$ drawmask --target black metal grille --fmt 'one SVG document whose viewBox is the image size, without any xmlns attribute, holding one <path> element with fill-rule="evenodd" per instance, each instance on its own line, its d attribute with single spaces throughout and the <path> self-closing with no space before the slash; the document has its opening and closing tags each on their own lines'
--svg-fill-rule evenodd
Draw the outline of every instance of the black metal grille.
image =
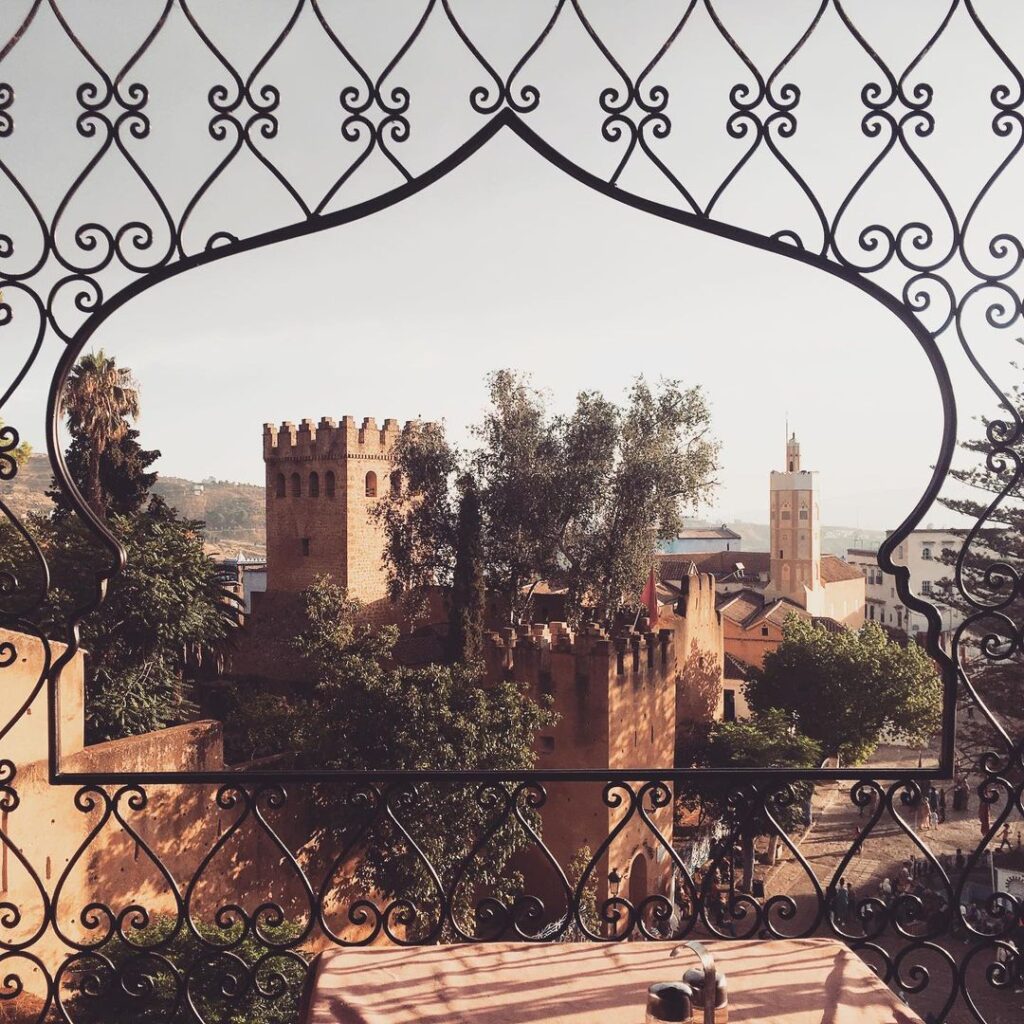
<svg viewBox="0 0 1024 1024">
<path fill-rule="evenodd" d="M 50 462 L 80 514 L 109 553 L 108 579 L 122 567 L 123 551 L 70 481 L 57 438 L 57 396 L 76 357 L 110 315 L 149 288 L 189 269 L 372 215 L 431 185 L 505 130 L 582 184 L 652 215 L 809 265 L 860 289 L 895 315 L 924 349 L 942 394 L 944 425 L 929 489 L 879 552 L 880 567 L 895 577 L 902 602 L 929 618 L 928 643 L 946 670 L 947 692 L 942 771 L 952 770 L 956 691 L 992 728 L 994 748 L 978 760 L 978 798 L 998 809 L 967 865 L 981 865 L 1004 822 L 1023 809 L 1024 737 L 1009 735 L 956 662 L 964 632 L 986 633 L 981 654 L 994 662 L 1020 655 L 1023 631 L 1021 567 L 993 562 L 981 575 L 985 593 L 973 591 L 965 572 L 984 519 L 965 538 L 954 582 L 973 612 L 955 634 L 951 658 L 937 650 L 941 622 L 935 608 L 910 593 L 908 575 L 890 556 L 931 507 L 949 470 L 956 441 L 955 395 L 941 351 L 947 339 L 958 344 L 995 399 L 984 464 L 998 481 L 997 503 L 1019 494 L 1024 420 L 982 355 L 981 340 L 1020 324 L 1023 245 L 1010 226 L 986 227 L 988 212 L 1013 208 L 997 191 L 1012 176 L 1024 138 L 1024 81 L 1010 54 L 1024 36 L 997 40 L 982 4 L 956 0 L 934 12 L 912 57 L 891 68 L 856 4 L 829 0 L 810 6 L 776 61 L 762 67 L 742 42 L 751 15 L 705 0 L 688 0 L 637 67 L 616 58 L 620 40 L 601 29 L 590 4 L 560 0 L 537 9 L 536 35 L 514 59 L 492 60 L 450 0 L 425 2 L 382 62 L 363 64 L 331 5 L 310 0 L 266 7 L 265 50 L 242 62 L 208 6 L 176 0 L 153 5 L 151 21 L 127 56 L 110 63 L 73 2 L 32 0 L 0 45 L 0 184 L 7 190 L 0 232 L 0 326 L 9 342 L 2 407 L 55 342 L 61 343 L 46 413 Z M 341 944 L 369 942 L 382 932 L 400 943 L 503 936 L 549 941 L 574 932 L 593 938 L 703 934 L 741 937 L 834 934 L 849 942 L 937 1019 L 997 1019 L 1023 964 L 1009 943 L 1013 914 L 987 932 L 961 917 L 964 877 L 955 882 L 908 822 L 929 771 L 903 772 L 888 785 L 849 771 L 851 802 L 870 811 L 830 881 L 823 885 L 783 827 L 778 831 L 808 876 L 809 894 L 802 902 L 785 893 L 761 899 L 733 892 L 723 905 L 693 876 L 648 817 L 670 796 L 664 782 L 592 771 L 580 778 L 607 780 L 603 803 L 641 820 L 675 866 L 690 911 L 680 919 L 664 896 L 606 901 L 596 931 L 580 912 L 581 897 L 607 842 L 574 885 L 534 832 L 529 839 L 548 861 L 565 907 L 556 913 L 528 896 L 510 905 L 486 897 L 468 926 L 459 894 L 460 872 L 446 879 L 421 855 L 436 896 L 426 905 L 354 895 L 339 912 L 358 937 L 342 938 L 327 909 L 330 878 L 352 848 L 386 825 L 419 852 L 407 815 L 426 786 L 468 786 L 493 820 L 468 862 L 509 822 L 530 831 L 530 811 L 544 803 L 544 773 L 522 780 L 426 776 L 333 781 L 358 820 L 315 874 L 275 832 L 274 817 L 288 800 L 279 771 L 195 780 L 195 795 L 224 826 L 204 856 L 169 869 L 144 836 L 162 783 L 186 781 L 176 773 L 140 774 L 116 789 L 105 776 L 63 776 L 51 743 L 51 781 L 81 782 L 64 814 L 88 816 L 87 836 L 61 872 L 30 863 L 3 833 L 4 857 L 31 879 L 32 901 L 2 904 L 0 945 L 9 975 L 0 998 L 15 998 L 33 970 L 43 975 L 46 1001 L 68 1020 L 83 1012 L 59 993 L 76 972 L 86 1002 L 118 989 L 169 1019 L 186 1003 L 199 1019 L 219 1019 L 210 1007 L 284 1001 L 305 964 L 298 952 L 317 929 Z M 275 149 L 289 87 L 273 71 L 300 27 L 336 51 L 342 86 L 331 83 L 334 125 L 348 149 L 328 187 L 312 190 L 285 172 Z M 816 189 L 790 149 L 812 90 L 799 79 L 798 58 L 839 38 L 868 69 L 859 82 L 841 82 L 860 102 L 848 137 L 873 142 L 873 156 L 847 178 Z M 142 154 L 159 131 L 145 74 L 151 55 L 168 38 L 197 47 L 207 61 L 205 131 L 210 164 L 189 194 L 147 166 Z M 705 100 L 690 87 L 673 87 L 674 63 L 698 20 L 711 28 L 734 75 L 721 137 L 743 147 L 705 195 L 687 180 L 710 154 L 695 146 L 682 160 L 664 148 L 682 111 Z M 975 122 L 1004 145 L 992 167 L 977 168 L 969 199 L 951 198 L 942 181 L 973 158 L 968 151 L 938 162 L 928 145 L 941 126 L 935 97 L 958 92 L 958 81 L 929 83 L 930 54 L 969 38 L 990 64 L 990 89 Z M 830 916 L 830 892 L 851 859 L 884 826 L 906 835 L 929 865 L 946 897 L 938 913 L 927 913 L 916 897 L 861 899 L 850 924 Z M 67 881 L 105 828 L 121 832 L 157 872 L 171 931 L 140 946 L 136 926 L 153 918 L 155 907 L 67 906 Z M 245 829 L 259 834 L 274 850 L 267 873 L 286 872 L 297 894 L 289 905 L 276 896 L 248 909 L 229 893 L 214 900 L 213 929 L 199 927 L 198 901 L 210 863 Z M 67 621 L 68 652 L 53 651 L 35 621 L 47 598 L 47 565 L 28 529 L 0 502 L 36 563 L 2 577 L 2 624 L 40 638 L 48 654 L 35 691 L 3 724 L 0 743 L 71 656 L 86 606 Z M 719 219 L 718 212 L 754 157 L 767 159 L 792 183 L 802 229 L 782 223 L 770 230 Z M 418 116 L 415 88 L 403 77 L 410 58 L 437 25 L 473 69 L 478 83 L 431 116 Z M 291 212 L 269 226 L 255 206 L 246 210 L 247 230 L 211 227 L 204 201 L 241 158 L 254 159 Z M 27 159 L 13 147 L 25 130 L 16 96 L 61 63 L 81 70 L 70 119 L 44 122 Z M 771 820 L 796 797 L 791 784 L 812 772 L 735 773 L 735 838 L 752 815 Z M 561 90 L 578 102 L 610 156 L 578 161 L 539 119 Z M 873 214 L 873 184 L 893 157 L 909 160 L 937 220 L 927 223 L 890 206 Z M 569 30 L 607 70 L 597 94 L 576 97 L 568 74 L 543 87 L 531 83 L 542 60 L 558 68 L 560 41 Z M 117 158 L 141 188 L 146 212 L 91 213 L 82 198 Z M 86 142 L 89 153 L 68 186 L 51 187 L 42 137 Z M 380 157 L 401 181 L 353 204 L 350 191 L 371 159 Z M 645 160 L 665 182 L 666 192 L 653 199 L 623 187 L 629 170 Z M 19 805 L 15 764 L 5 759 L 0 805 L 13 824 L 33 810 Z M 414 139 L 450 136 L 449 118 L 467 126 L 440 161 L 416 156 Z M 0 433 L 0 479 L 13 479 L 18 432 L 8 425 Z M 74 953 L 56 973 L 32 950 L 53 937 Z M 185 968 L 167 952 L 187 933 L 198 950 Z M 711 859 L 725 869 L 732 838 L 726 836 Z M 15 663 L 19 651 L 4 644 L 0 668 Z M 246 960 L 236 951 L 249 939 L 260 951 Z M 898 404 L 898 388 L 883 380 L 881 391 Z M 299 922 L 286 936 L 276 928 L 286 918 Z M 302 790 L 313 778 L 298 775 L 288 782 Z M 161 821 L 173 820 L 174 808 L 160 805 Z M 947 951 L 954 930 L 967 942 Z"/>
</svg>

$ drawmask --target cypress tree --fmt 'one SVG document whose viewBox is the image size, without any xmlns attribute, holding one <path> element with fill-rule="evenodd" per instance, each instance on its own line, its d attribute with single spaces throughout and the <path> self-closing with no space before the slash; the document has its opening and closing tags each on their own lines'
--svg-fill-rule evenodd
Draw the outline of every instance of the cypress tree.
<svg viewBox="0 0 1024 1024">
<path fill-rule="evenodd" d="M 452 662 L 474 663 L 482 661 L 485 607 L 485 588 L 483 562 L 482 517 L 480 497 L 474 481 L 464 476 L 460 482 L 461 494 L 457 513 L 455 562 L 452 585 L 449 627 L 449 657 Z"/>
</svg>

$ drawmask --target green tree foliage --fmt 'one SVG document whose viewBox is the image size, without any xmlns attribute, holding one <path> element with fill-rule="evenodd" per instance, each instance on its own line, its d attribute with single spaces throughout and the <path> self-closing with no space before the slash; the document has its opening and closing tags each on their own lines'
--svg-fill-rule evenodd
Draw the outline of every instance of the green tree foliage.
<svg viewBox="0 0 1024 1024">
<path fill-rule="evenodd" d="M 916 643 L 905 645 L 890 639 L 879 626 L 868 621 L 858 630 L 829 631 L 792 615 L 785 624 L 783 644 L 765 655 L 763 667 L 752 674 L 745 691 L 749 706 L 756 711 L 783 710 L 802 732 L 819 743 L 825 755 L 838 756 L 844 764 L 863 763 L 875 749 L 884 731 L 902 734 L 910 744 L 925 746 L 940 724 L 943 687 L 934 663 Z"/>
<path fill-rule="evenodd" d="M 189 1007 L 189 996 L 201 1020 L 232 1024 L 297 1024 L 301 991 L 308 971 L 300 955 L 267 946 L 251 934 L 243 936 L 243 924 L 224 929 L 200 921 L 196 926 L 200 939 L 184 924 L 176 929 L 174 918 L 160 916 L 132 934 L 130 944 L 117 936 L 97 950 L 97 956 L 80 959 L 67 971 L 65 1000 L 71 1019 L 78 1024 L 193 1024 L 198 1018 Z M 297 940 L 302 927 L 290 922 L 276 926 L 263 924 L 268 939 L 281 945 Z M 237 984 L 249 970 L 253 984 Z M 97 992 L 93 978 L 100 978 L 102 988 Z"/>
<path fill-rule="evenodd" d="M 157 473 L 148 469 L 161 456 L 159 450 L 144 450 L 138 442 L 139 432 L 125 424 L 124 433 L 105 447 L 98 459 L 100 484 L 105 508 L 110 515 L 132 516 L 142 510 L 157 479 Z M 72 441 L 64 454 L 70 476 L 83 487 L 88 480 L 92 455 L 92 442 L 87 436 L 72 432 Z M 54 482 L 46 493 L 53 500 L 57 516 L 65 516 L 73 513 L 73 507 L 61 488 Z"/>
<path fill-rule="evenodd" d="M 550 709 L 531 700 L 519 683 L 505 682 L 484 687 L 470 667 L 438 665 L 410 668 L 395 664 L 391 656 L 397 630 L 355 625 L 360 606 L 328 577 L 321 577 L 304 593 L 308 625 L 294 643 L 310 672 L 311 691 L 278 698 L 285 713 L 273 717 L 281 724 L 280 749 L 297 751 L 299 765 L 356 770 L 529 770 L 535 766 L 534 735 L 555 722 Z M 393 792 L 397 816 L 447 885 L 453 880 L 458 864 L 500 810 L 479 787 L 452 783 L 418 787 L 414 800 Z M 357 869 L 365 889 L 414 900 L 422 911 L 410 927 L 414 934 L 425 929 L 438 906 L 437 889 L 405 836 L 392 827 L 373 834 Z M 512 898 L 518 881 L 508 867 L 511 856 L 528 838 L 513 819 L 488 842 L 485 855 L 473 859 L 456 896 L 464 911 L 479 887 Z M 347 833 L 361 825 L 360 809 L 347 803 L 345 787 L 325 786 L 318 792 L 329 827 Z"/>
<path fill-rule="evenodd" d="M 141 733 L 194 718 L 195 708 L 187 699 L 182 670 L 184 652 L 212 648 L 224 639 L 230 628 L 230 609 L 212 561 L 203 552 L 201 523 L 182 519 L 158 497 L 152 497 L 144 510 L 134 515 L 112 515 L 107 524 L 127 549 L 126 569 L 111 579 L 105 601 L 81 623 L 82 644 L 87 652 L 87 739 L 92 742 Z M 61 622 L 71 609 L 83 606 L 92 596 L 91 571 L 102 563 L 88 533 L 75 518 L 58 516 L 36 521 L 35 531 L 61 585 L 54 595 L 54 606 Z"/>
<path fill-rule="evenodd" d="M 124 546 L 127 556 L 125 569 L 111 577 L 103 603 L 81 621 L 81 642 L 86 651 L 86 736 L 89 743 L 137 734 L 190 720 L 197 710 L 189 699 L 183 673 L 184 655 L 210 649 L 225 639 L 234 620 L 226 592 L 218 580 L 215 566 L 203 551 L 202 522 L 185 519 L 150 491 L 157 477 L 149 468 L 160 452 L 143 449 L 128 421 L 140 415 L 137 385 L 132 374 L 101 351 L 82 357 L 69 375 L 62 402 L 72 440 L 65 459 L 72 478 L 95 510 L 107 516 L 107 525 Z M 54 583 L 48 628 L 59 636 L 71 613 L 96 601 L 96 575 L 110 573 L 110 555 L 83 525 L 55 480 L 49 493 L 56 505 L 52 516 L 34 516 L 32 529 L 51 567 Z"/>
<path fill-rule="evenodd" d="M 755 713 L 746 720 L 714 723 L 697 763 L 708 768 L 814 768 L 820 765 L 822 757 L 821 744 L 797 731 L 789 715 L 780 710 L 771 709 Z M 764 811 L 763 798 L 749 786 L 737 789 L 737 783 L 724 780 L 682 783 L 679 798 L 684 807 L 699 808 L 702 820 L 720 821 L 729 831 L 738 835 L 743 852 L 743 875 L 739 887 L 748 892 L 753 880 L 755 841 L 759 835 L 777 835 Z M 781 827 L 789 833 L 797 828 L 803 817 L 803 808 L 813 791 L 811 783 L 792 783 L 783 793 L 783 800 L 772 800 L 769 793 L 768 809 Z"/>
<path fill-rule="evenodd" d="M 129 420 L 137 419 L 140 413 L 138 385 L 130 370 L 116 365 L 115 359 L 106 355 L 102 350 L 81 357 L 68 376 L 61 399 L 61 410 L 67 418 L 72 437 L 81 439 L 87 444 L 84 452 L 85 472 L 82 482 L 83 496 L 98 515 L 106 515 L 107 501 L 101 477 L 101 459 L 107 449 L 126 436 Z"/>
<path fill-rule="evenodd" d="M 513 623 L 527 619 L 534 590 L 542 581 L 566 589 L 568 617 L 577 624 L 588 613 L 607 620 L 624 604 L 637 603 L 654 561 L 655 540 L 673 537 L 681 527 L 683 512 L 711 494 L 719 445 L 709 437 L 710 414 L 702 391 L 668 380 L 655 387 L 638 378 L 621 408 L 595 392 L 581 392 L 570 415 L 553 415 L 544 396 L 523 375 L 501 369 L 488 378 L 490 404 L 482 422 L 474 430 L 476 447 L 462 453 L 451 446 L 438 424 L 405 433 L 396 446 L 393 458 L 406 487 L 377 504 L 377 513 L 386 531 L 385 558 L 392 598 L 452 583 L 456 561 L 459 475 L 469 475 L 479 495 L 482 522 L 481 541 L 486 586 L 508 607 Z"/>
<path fill-rule="evenodd" d="M 1024 651 L 1007 630 L 1007 622 L 1024 622 L 1024 588 L 1015 587 L 1011 572 L 989 569 L 1000 564 L 1024 576 L 1024 435 L 1008 446 L 1010 453 L 988 459 L 994 445 L 988 435 L 999 439 L 1007 435 L 991 417 L 980 418 L 979 436 L 960 445 L 971 457 L 968 465 L 950 470 L 950 476 L 962 486 L 959 496 L 939 498 L 948 509 L 965 517 L 968 527 L 984 520 L 984 526 L 965 554 L 962 575 L 963 586 L 981 605 L 1001 605 L 1000 614 L 983 616 L 960 639 L 960 657 L 980 698 L 1012 736 L 1019 735 L 1024 718 L 1020 697 L 1020 679 L 1024 677 Z M 973 760 L 996 741 L 986 720 L 979 714 L 971 718 L 961 715 L 957 741 L 958 751 Z M 943 561 L 950 566 L 949 578 L 937 586 L 940 601 L 965 616 L 977 614 L 978 608 L 969 604 L 954 583 L 955 563 L 961 552 L 952 550 L 941 553 Z M 1007 398 L 1019 417 L 1024 417 L 1024 382 L 1013 386 Z M 984 656 L 979 648 L 985 635 L 999 638 L 989 646 L 994 658 Z M 1000 410 L 1002 422 L 1015 422 L 1006 410 Z M 960 701 L 968 707 L 974 702 L 962 691 Z"/>
</svg>

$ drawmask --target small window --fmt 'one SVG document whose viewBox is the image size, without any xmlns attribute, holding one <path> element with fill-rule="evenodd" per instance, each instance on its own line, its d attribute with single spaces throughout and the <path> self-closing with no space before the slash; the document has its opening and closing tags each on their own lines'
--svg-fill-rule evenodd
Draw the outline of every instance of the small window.
<svg viewBox="0 0 1024 1024">
<path fill-rule="evenodd" d="M 336 493 L 336 479 L 333 471 L 327 471 L 324 478 L 326 498 L 334 498 Z"/>
<path fill-rule="evenodd" d="M 301 497 L 301 476 L 297 473 L 293 473 L 290 480 L 291 488 L 291 497 Z"/>
<path fill-rule="evenodd" d="M 784 509 L 781 513 L 781 518 L 784 520 L 791 520 L 791 513 L 789 509 Z"/>
<path fill-rule="evenodd" d="M 875 618 L 875 605 L 870 605 L 869 608 L 869 618 L 874 621 Z"/>
<path fill-rule="evenodd" d="M 779 549 L 778 557 L 781 559 L 784 558 L 784 553 L 782 549 Z"/>
<path fill-rule="evenodd" d="M 375 472 L 371 471 L 366 474 L 365 481 L 365 497 L 377 497 L 377 477 Z"/>
<path fill-rule="evenodd" d="M 808 509 L 801 509 L 799 512 L 799 518 L 802 520 L 808 520 Z"/>
<path fill-rule="evenodd" d="M 736 699 L 735 690 L 731 689 L 723 689 L 723 718 L 725 722 L 734 722 L 736 719 Z"/>
<path fill-rule="evenodd" d="M 310 473 L 309 480 L 309 496 L 316 498 L 320 496 L 320 482 L 318 473 L 314 471 Z"/>
<path fill-rule="evenodd" d="M 930 595 L 933 593 L 932 588 L 932 581 L 928 580 L 924 580 L 922 583 L 922 594 L 926 595 Z"/>
<path fill-rule="evenodd" d="M 301 545 L 302 555 L 308 557 L 310 554 L 310 538 L 301 538 Z"/>
<path fill-rule="evenodd" d="M 278 473 L 276 480 L 276 497 L 281 498 L 286 497 L 286 482 L 284 474 Z"/>
<path fill-rule="evenodd" d="M 766 637 L 769 636 L 769 626 L 765 623 L 761 628 L 761 635 Z"/>
<path fill-rule="evenodd" d="M 932 553 L 930 547 L 925 547 L 922 551 L 922 558 L 925 560 L 932 560 Z"/>
</svg>

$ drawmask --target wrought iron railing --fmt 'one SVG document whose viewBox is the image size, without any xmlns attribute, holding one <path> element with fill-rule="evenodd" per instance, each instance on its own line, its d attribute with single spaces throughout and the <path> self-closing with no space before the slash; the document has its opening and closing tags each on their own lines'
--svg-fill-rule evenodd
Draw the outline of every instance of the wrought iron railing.
<svg viewBox="0 0 1024 1024">
<path fill-rule="evenodd" d="M 582 905 L 612 835 L 572 881 L 531 825 L 552 777 L 404 776 L 358 779 L 259 771 L 243 780 L 225 773 L 96 773 L 63 764 L 51 737 L 49 793 L 37 808 L 19 799 L 18 767 L 5 759 L 0 797 L 6 898 L 0 916 L 4 1001 L 38 992 L 37 1019 L 102 1020 L 104 1001 L 118 997 L 168 1021 L 179 1011 L 214 1021 L 227 1006 L 286 1006 L 302 977 L 311 942 L 366 943 L 383 933 L 397 943 L 504 937 L 553 940 L 560 937 L 836 935 L 862 952 L 885 979 L 936 1019 L 1011 1020 L 1022 957 L 1013 945 L 1014 901 L 992 898 L 985 927 L 963 915 L 964 887 L 1006 821 L 1021 813 L 1024 745 L 986 706 L 960 662 L 960 641 L 979 634 L 982 662 L 1019 658 L 1024 630 L 1021 567 L 997 561 L 966 577 L 984 517 L 965 538 L 953 580 L 969 613 L 946 657 L 936 647 L 942 624 L 935 608 L 915 595 L 893 551 L 930 509 L 948 473 L 957 439 L 956 396 L 943 354 L 958 346 L 994 399 L 982 467 L 996 483 L 993 508 L 1019 494 L 1024 420 L 1009 395 L 1006 361 L 991 354 L 1020 322 L 1023 246 L 1011 220 L 1020 202 L 1012 184 L 1024 138 L 1024 81 L 1012 57 L 1024 34 L 1012 5 L 954 0 L 888 23 L 853 1 L 827 0 L 787 13 L 695 0 L 610 31 L 611 11 L 579 0 L 556 0 L 515 15 L 531 38 L 513 55 L 501 26 L 446 0 L 423 2 L 407 23 L 390 13 L 372 39 L 337 5 L 311 0 L 263 4 L 258 25 L 242 24 L 243 7 L 173 0 L 96 14 L 69 0 L 34 0 L 0 10 L 0 319 L 6 352 L 2 405 L 53 357 L 46 428 L 53 471 L 108 559 L 94 598 L 64 622 L 69 649 L 54 648 L 37 622 L 48 598 L 48 567 L 26 525 L 0 504 L 32 563 L 2 575 L 2 625 L 37 639 L 47 651 L 35 686 L 0 728 L 0 745 L 47 687 L 54 721 L 55 681 L 77 646 L 77 626 L 122 564 L 123 551 L 71 481 L 58 440 L 57 396 L 77 356 L 114 312 L 162 281 L 241 253 L 374 215 L 437 182 L 501 133 L 510 133 L 581 185 L 654 216 L 813 267 L 863 292 L 896 316 L 930 361 L 941 395 L 943 426 L 929 488 L 878 554 L 906 605 L 928 616 L 929 640 L 947 675 L 942 767 L 864 776 L 842 771 L 860 828 L 824 885 L 779 820 L 800 779 L 827 777 L 823 772 L 734 772 L 732 835 L 717 844 L 710 869 L 698 882 L 650 819 L 689 773 L 590 772 L 558 779 L 605 783 L 602 800 L 625 821 L 639 819 L 675 869 L 679 898 L 610 896 L 591 918 Z M 490 836 L 512 824 L 548 863 L 559 906 L 530 897 L 465 899 L 461 867 L 442 879 L 407 822 L 425 787 L 468 786 L 489 824 L 465 860 L 484 855 Z M 975 798 L 992 806 L 988 829 L 955 872 L 942 864 L 910 822 L 927 778 L 953 769 L 956 696 L 992 727 L 992 748 L 974 764 Z M 291 82 L 276 76 L 283 57 L 314 38 L 334 55 L 331 138 L 340 142 L 330 182 L 311 190 L 287 172 L 277 143 Z M 916 896 L 862 897 L 844 921 L 832 914 L 834 884 L 859 851 L 887 830 L 904 837 L 931 870 L 940 899 L 929 908 Z M 716 126 L 723 144 L 738 147 L 703 194 L 690 179 L 714 167 L 712 146 L 671 149 L 674 127 L 687 112 L 709 110 L 707 90 L 681 85 L 697 28 L 717 44 L 730 81 Z M 754 817 L 777 828 L 807 882 L 801 894 L 721 895 L 713 879 L 731 876 L 732 841 Z M 332 890 L 334 872 L 381 828 L 420 864 L 430 895 L 418 902 Z M 836 166 L 816 185 L 793 144 L 811 130 L 800 118 L 816 91 L 849 97 L 856 114 L 832 142 L 860 140 L 871 148 L 864 166 Z M 190 189 L 174 166 L 148 159 L 162 131 L 152 98 L 197 87 L 204 93 L 203 140 L 174 146 L 179 155 L 209 162 Z M 312 862 L 277 833 L 278 815 L 316 784 L 335 788 L 351 815 Z M 214 190 L 245 159 L 290 209 L 268 224 L 268 205 L 253 198 L 236 228 L 218 224 Z M 141 863 L 155 873 L 150 904 L 118 905 L 71 881 L 100 849 L 104 873 Z M 966 103 L 963 55 L 990 83 L 973 121 L 994 147 L 932 148 L 946 113 Z M 406 76 L 412 56 L 443 40 L 437 67 L 457 58 L 474 82 L 429 107 Z M 791 188 L 787 199 L 765 195 L 753 223 L 734 223 L 718 215 L 755 159 L 768 161 Z M 244 833 L 263 849 L 262 880 L 242 894 L 210 888 L 211 867 Z M 59 816 L 82 826 L 64 865 L 32 862 L 18 827 Z M 908 161 L 920 192 L 892 204 L 880 183 L 891 161 Z M 116 165 L 137 187 L 144 210 L 123 193 L 103 211 L 89 205 Z M 604 68 L 602 87 L 576 95 L 577 76 L 563 72 L 583 55 Z M 11 424 L 0 429 L 0 478 L 14 478 L 19 432 Z M 800 59 L 842 47 L 853 56 L 816 80 Z M 657 198 L 627 190 L 623 183 L 641 162 L 665 185 Z M 351 198 L 373 156 L 400 179 Z M 554 100 L 579 106 L 571 125 L 543 120 Z M 974 183 L 967 197 L 943 183 L 965 169 Z M 880 391 L 898 408 L 901 385 L 880 375 Z M 931 222 L 903 213 L 921 200 L 936 211 Z M 0 667 L 18 661 L 17 643 L 0 646 Z M 909 49 L 897 64 L 884 57 L 895 40 Z M 77 79 L 62 93 L 58 71 Z M 56 967 L 53 949 L 72 954 Z"/>
</svg>

